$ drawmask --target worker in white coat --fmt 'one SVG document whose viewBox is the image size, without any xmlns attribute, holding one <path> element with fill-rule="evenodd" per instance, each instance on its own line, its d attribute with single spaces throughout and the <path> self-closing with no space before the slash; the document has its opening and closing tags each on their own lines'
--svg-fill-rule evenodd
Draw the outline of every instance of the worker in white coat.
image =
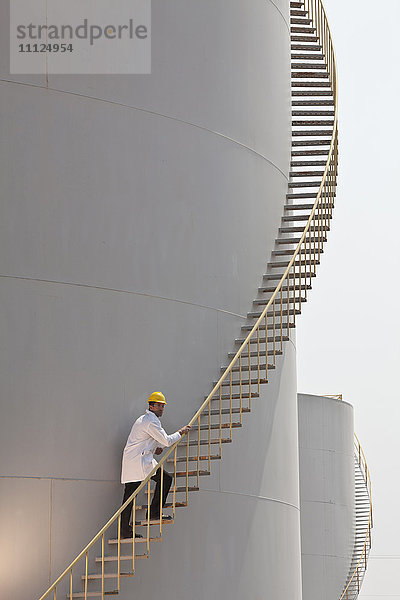
<svg viewBox="0 0 400 600">
<path fill-rule="evenodd" d="M 190 425 L 186 426 L 169 436 L 162 427 L 160 420 L 166 404 L 165 396 L 160 392 L 153 392 L 148 399 L 148 410 L 136 420 L 133 425 L 123 452 L 121 481 L 125 486 L 123 504 L 128 499 L 157 464 L 153 454 L 160 455 L 164 447 L 171 446 L 190 430 Z M 152 478 L 156 483 L 154 495 L 150 508 L 150 520 L 160 520 L 161 471 L 160 467 Z M 129 524 L 133 502 L 131 502 L 124 510 L 121 515 L 121 538 L 132 537 L 133 533 Z M 162 506 L 164 506 L 172 481 L 172 477 L 164 468 L 163 473 L 163 491 Z M 171 518 L 163 514 L 162 519 Z"/>
</svg>

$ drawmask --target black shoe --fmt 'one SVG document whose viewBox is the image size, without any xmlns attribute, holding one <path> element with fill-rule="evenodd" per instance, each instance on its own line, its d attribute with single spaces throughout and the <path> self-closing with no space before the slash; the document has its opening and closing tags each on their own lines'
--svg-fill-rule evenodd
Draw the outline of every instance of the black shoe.
<svg viewBox="0 0 400 600">
<path fill-rule="evenodd" d="M 122 530 L 120 535 L 121 539 L 125 539 L 132 538 L 133 536 L 133 531 L 132 527 L 129 526 L 129 528 L 125 530 L 126 529 Z M 135 538 L 142 538 L 143 536 L 141 534 L 135 533 Z"/>
<path fill-rule="evenodd" d="M 158 512 L 157 514 L 153 516 L 154 515 L 150 514 L 150 520 L 153 521 L 159 521 L 160 519 L 160 515 Z M 162 520 L 173 520 L 173 517 L 169 515 L 162 514 Z M 146 516 L 146 521 L 147 519 L 147 514 Z"/>
</svg>

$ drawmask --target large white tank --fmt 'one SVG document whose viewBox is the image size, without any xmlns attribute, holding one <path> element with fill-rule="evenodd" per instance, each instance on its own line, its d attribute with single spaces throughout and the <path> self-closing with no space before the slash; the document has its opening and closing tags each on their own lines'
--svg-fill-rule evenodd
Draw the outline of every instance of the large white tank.
<svg viewBox="0 0 400 600">
<path fill-rule="evenodd" d="M 301 513 L 302 579 L 303 597 L 308 600 L 336 600 L 340 597 L 345 585 L 349 570 L 354 542 L 354 489 L 354 438 L 353 407 L 345 401 L 327 397 L 299 393 L 298 398 L 299 426 L 300 485 Z"/>
<path fill-rule="evenodd" d="M 133 420 L 144 410 L 148 393 L 161 388 L 169 401 L 164 423 L 167 430 L 175 430 L 191 418 L 220 372 L 258 288 L 278 230 L 287 188 L 290 157 L 290 30 L 288 0 L 152 0 L 152 75 L 122 76 L 10 76 L 5 58 L 8 41 L 8 18 L 6 2 L 0 7 L 2 70 L 0 84 L 2 125 L 0 164 L 1 171 L 0 268 L 2 418 L 0 436 L 1 469 L 0 552 L 3 570 L 0 595 L 18 600 L 38 597 L 86 544 L 118 506 L 123 493 L 119 481 L 121 452 Z M 208 482 L 184 512 L 131 585 L 142 599 L 154 597 L 152 570 L 173 568 L 168 592 L 177 599 L 178 584 L 184 580 L 193 600 L 207 596 L 238 598 L 251 589 L 252 598 L 265 598 L 266 590 L 276 600 L 301 598 L 295 371 L 295 348 L 292 342 L 270 384 Z"/>
</svg>

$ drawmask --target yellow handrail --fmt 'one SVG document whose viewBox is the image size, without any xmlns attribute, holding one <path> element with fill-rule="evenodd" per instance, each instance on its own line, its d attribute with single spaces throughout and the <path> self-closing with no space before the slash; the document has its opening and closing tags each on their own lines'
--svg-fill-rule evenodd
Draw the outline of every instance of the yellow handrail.
<svg viewBox="0 0 400 600">
<path fill-rule="evenodd" d="M 198 426 L 197 457 L 189 457 L 189 433 L 186 442 L 181 439 L 168 449 L 161 460 L 131 496 L 114 514 L 104 526 L 41 597 L 40 600 L 45 600 L 53 592 L 56 599 L 58 585 L 69 576 L 71 583 L 71 596 L 73 570 L 81 559 L 85 558 L 85 597 L 87 593 L 87 568 L 89 551 L 101 539 L 104 547 L 104 535 L 114 523 L 118 520 L 118 566 L 120 559 L 120 521 L 122 512 L 138 495 L 147 486 L 147 506 L 149 515 L 150 501 L 150 480 L 159 467 L 163 469 L 168 458 L 174 452 L 174 489 L 172 507 L 175 516 L 176 501 L 175 497 L 177 469 L 177 449 L 180 444 L 186 446 L 186 504 L 188 497 L 190 472 L 188 466 L 189 460 L 197 460 L 197 469 L 194 473 L 199 481 L 201 459 L 211 461 L 211 431 L 210 420 L 208 426 L 208 455 L 200 457 L 200 443 L 201 417 L 211 417 L 210 404 L 212 399 L 219 400 L 219 437 L 217 441 L 221 453 L 222 430 L 229 427 L 229 442 L 232 438 L 232 413 L 233 385 L 232 374 L 235 367 L 239 372 L 240 420 L 245 409 L 242 399 L 248 397 L 250 407 L 253 393 L 252 386 L 256 384 L 258 394 L 260 382 L 268 381 L 268 344 L 272 342 L 273 367 L 277 356 L 276 342 L 280 343 L 281 353 L 283 348 L 284 331 L 287 327 L 287 338 L 295 320 L 297 297 L 295 290 L 299 290 L 299 306 L 301 306 L 301 292 L 307 293 L 308 283 L 315 271 L 332 215 L 337 179 L 338 148 L 337 109 L 337 76 L 335 54 L 325 11 L 321 0 L 305 0 L 305 6 L 317 34 L 326 64 L 333 95 L 334 117 L 332 136 L 324 172 L 313 207 L 302 234 L 285 271 L 265 307 L 228 366 L 189 424 Z M 229 375 L 229 423 L 222 424 L 222 386 Z M 148 516 L 146 540 L 148 553 L 150 545 L 150 522 Z M 132 545 L 132 560 L 134 564 L 136 542 L 133 532 Z M 251 353 L 251 343 L 257 344 L 257 352 Z M 256 370 L 257 376 L 255 383 L 252 379 L 252 370 Z M 265 369 L 260 363 L 260 359 L 265 355 Z M 268 337 L 268 329 L 272 327 L 272 341 Z M 102 589 L 104 592 L 104 568 L 101 580 Z M 248 381 L 241 375 L 248 370 Z M 298 273 L 296 271 L 296 257 L 300 266 Z M 253 357 L 257 357 L 257 363 L 250 362 Z M 259 346 L 265 344 L 265 350 L 261 351 Z M 119 590 L 119 571 L 116 576 Z M 268 319 L 272 319 L 272 325 L 268 326 Z M 248 386 L 248 396 L 243 392 Z M 162 519 L 160 519 L 160 535 L 162 527 Z M 293 324 L 289 321 L 293 313 Z M 242 366 L 247 359 L 248 365 Z M 280 308 L 275 307 L 280 301 Z M 303 264 L 305 269 L 304 275 L 302 269 Z M 261 379 L 265 373 L 265 380 Z M 265 334 L 265 340 L 261 337 Z M 104 561 L 104 549 L 102 555 Z"/>
<path fill-rule="evenodd" d="M 350 587 L 357 582 L 357 595 L 358 595 L 362 581 L 362 579 L 367 567 L 367 560 L 369 551 L 371 547 L 371 532 L 373 525 L 371 486 L 371 481 L 368 467 L 363 449 L 356 434 L 354 434 L 355 438 L 355 455 L 357 459 L 359 467 L 365 478 L 365 482 L 369 499 L 369 512 L 368 525 L 361 554 L 356 566 L 339 600 L 353 600 L 351 594 Z"/>
</svg>

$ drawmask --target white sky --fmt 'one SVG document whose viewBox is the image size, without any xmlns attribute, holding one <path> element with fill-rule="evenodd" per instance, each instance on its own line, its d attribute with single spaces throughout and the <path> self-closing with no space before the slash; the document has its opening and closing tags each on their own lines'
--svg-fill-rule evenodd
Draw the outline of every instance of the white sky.
<svg viewBox="0 0 400 600">
<path fill-rule="evenodd" d="M 298 387 L 300 392 L 333 394 L 340 393 L 354 406 L 356 431 L 366 454 L 372 478 L 375 523 L 371 555 L 360 600 L 400 599 L 400 381 L 400 270 L 398 264 L 400 252 L 400 237 L 396 224 L 400 222 L 400 196 L 397 183 L 398 169 L 400 78 L 400 0 L 324 0 L 338 61 L 339 91 L 339 185 L 332 230 L 310 298 L 297 322 Z"/>
</svg>

